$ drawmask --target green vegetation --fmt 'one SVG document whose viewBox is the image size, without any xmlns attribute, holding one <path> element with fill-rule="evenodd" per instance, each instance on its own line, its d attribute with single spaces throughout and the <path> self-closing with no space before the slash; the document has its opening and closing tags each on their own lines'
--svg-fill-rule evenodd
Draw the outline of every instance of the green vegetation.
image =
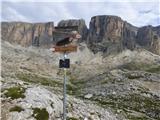
<svg viewBox="0 0 160 120">
<path fill-rule="evenodd" d="M 67 120 L 80 120 L 74 117 L 67 117 Z"/>
<path fill-rule="evenodd" d="M 73 95 L 80 96 L 81 90 L 86 82 L 87 81 L 77 80 L 76 78 L 72 76 L 70 76 L 69 82 L 71 83 L 67 85 L 67 93 L 71 95 Z"/>
<path fill-rule="evenodd" d="M 101 81 L 101 84 L 108 84 L 109 82 L 109 80 L 107 79 L 105 79 Z"/>
<path fill-rule="evenodd" d="M 119 67 L 122 69 L 135 70 L 142 70 L 146 69 L 148 65 L 144 64 L 145 63 L 140 63 L 130 62 L 130 63 L 122 65 L 122 66 Z"/>
<path fill-rule="evenodd" d="M 144 77 L 140 75 L 135 75 L 129 74 L 127 75 L 128 79 L 138 79 Z"/>
<path fill-rule="evenodd" d="M 15 75 L 17 76 L 17 78 L 26 82 L 36 83 L 40 83 L 42 85 L 56 87 L 63 87 L 63 83 L 62 83 L 58 81 L 53 80 L 50 78 L 45 77 L 36 75 L 34 74 L 19 73 Z M 66 85 L 68 86 L 66 86 L 67 88 L 67 93 L 71 95 L 79 94 L 78 93 L 78 91 L 80 87 L 79 85 L 83 83 L 77 82 L 78 81 L 74 78 L 71 79 L 69 79 L 70 83 Z"/>
<path fill-rule="evenodd" d="M 49 114 L 46 110 L 46 108 L 41 108 L 43 109 L 37 108 L 33 108 L 33 115 L 32 116 L 37 120 L 48 120 L 49 118 Z"/>
<path fill-rule="evenodd" d="M 140 85 L 137 89 L 138 92 L 147 94 L 151 94 L 149 91 L 149 89 L 141 86 Z"/>
<path fill-rule="evenodd" d="M 120 66 L 121 69 L 135 70 L 143 70 L 147 72 L 156 73 L 160 73 L 160 65 L 153 65 L 141 63 L 130 62 L 130 63 Z"/>
<path fill-rule="evenodd" d="M 19 106 L 15 106 L 13 107 L 8 111 L 13 112 L 20 112 L 25 110 Z"/>
<path fill-rule="evenodd" d="M 151 118 L 144 116 L 139 116 L 139 117 L 132 115 L 128 114 L 127 117 L 129 120 L 151 120 Z"/>
<path fill-rule="evenodd" d="M 148 72 L 155 73 L 160 73 L 160 65 L 156 66 L 153 66 L 145 70 Z"/>
<path fill-rule="evenodd" d="M 41 76 L 35 74 L 23 73 L 20 73 L 16 74 L 17 78 L 26 82 L 36 83 L 40 83 L 42 85 L 56 87 L 61 87 L 61 88 L 63 87 L 63 83 L 58 81 L 53 80 L 53 79 Z M 77 81 L 73 76 L 70 80 L 69 78 L 70 83 L 66 85 L 68 86 L 66 86 L 67 88 L 67 93 L 71 95 L 79 94 L 79 91 L 81 87 L 80 84 L 81 86 L 84 82 Z"/>
<path fill-rule="evenodd" d="M 120 82 L 122 81 L 117 81 L 117 80 L 110 76 L 105 76 L 107 77 L 103 80 L 101 80 L 101 84 L 106 84 L 113 83 Z"/>
<path fill-rule="evenodd" d="M 160 100 L 154 99 L 156 98 L 151 98 L 139 95 L 140 94 L 128 94 L 130 95 L 123 96 L 119 96 L 109 95 L 105 98 L 103 98 L 100 96 L 94 98 L 90 98 L 95 101 L 100 105 L 103 107 L 110 107 L 114 109 L 115 110 L 119 109 L 127 113 L 131 110 L 132 111 L 134 111 L 142 113 L 149 117 L 156 119 L 160 119 Z"/>
<path fill-rule="evenodd" d="M 25 94 L 25 88 L 23 88 L 19 86 L 16 87 L 13 87 L 6 89 L 7 91 L 5 94 L 6 97 L 11 97 L 11 99 L 25 98 L 24 92 Z"/>
<path fill-rule="evenodd" d="M 77 87 L 71 84 L 67 84 L 66 88 L 67 86 L 67 93 L 71 95 L 77 94 L 75 93 L 78 91 Z"/>
<path fill-rule="evenodd" d="M 50 78 L 45 77 L 34 74 L 31 74 L 27 73 L 29 74 L 25 73 L 20 73 L 16 74 L 17 78 L 20 78 L 18 79 L 22 80 L 26 82 L 39 83 L 46 86 L 51 86 L 55 87 L 58 86 L 62 86 L 62 83 L 61 83 Z"/>
</svg>

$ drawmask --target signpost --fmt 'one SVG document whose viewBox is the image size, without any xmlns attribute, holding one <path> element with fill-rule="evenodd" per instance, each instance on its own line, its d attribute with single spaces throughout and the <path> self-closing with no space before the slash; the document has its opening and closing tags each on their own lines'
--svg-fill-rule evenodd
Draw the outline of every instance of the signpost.
<svg viewBox="0 0 160 120">
<path fill-rule="evenodd" d="M 77 46 L 75 45 L 72 45 L 68 46 L 55 46 L 54 48 L 56 53 L 57 52 L 63 53 L 76 52 L 77 50 Z"/>
<path fill-rule="evenodd" d="M 65 66 L 66 62 L 65 64 L 65 60 L 67 56 L 66 51 L 64 54 L 64 67 L 63 65 L 64 69 L 64 75 L 63 88 L 63 120 L 66 120 L 66 85 L 67 77 L 66 72 L 67 74 L 67 68 Z"/>
<path fill-rule="evenodd" d="M 63 120 L 66 120 L 66 100 L 67 102 L 66 97 L 66 89 L 67 73 L 67 69 L 71 68 L 70 67 L 70 59 L 67 58 L 67 54 L 71 52 L 76 52 L 77 50 L 77 45 L 71 44 L 72 43 L 76 41 L 81 38 L 81 35 L 77 32 L 78 30 L 78 26 L 68 26 L 66 27 L 55 27 L 56 31 L 53 32 L 55 33 L 54 40 L 55 38 L 57 42 L 55 46 L 53 48 L 49 49 L 54 52 L 58 52 L 63 54 L 63 59 L 60 59 L 59 62 L 59 68 L 62 68 L 64 70 L 64 74 L 63 89 Z M 62 37 L 65 35 L 67 37 Z M 61 38 L 60 39 L 60 40 L 57 39 Z"/>
<path fill-rule="evenodd" d="M 71 52 L 76 52 L 77 50 L 77 46 L 75 45 L 67 45 L 65 46 L 56 46 L 53 48 L 51 49 L 54 49 L 54 52 L 58 52 L 63 53 L 63 59 L 60 59 L 59 62 L 59 68 L 63 68 L 64 72 L 64 76 L 63 87 L 63 120 L 66 120 L 66 102 L 67 104 L 66 100 L 67 102 L 66 97 L 66 89 L 67 75 L 67 69 L 70 68 L 70 59 L 67 58 L 67 54 Z"/>
</svg>

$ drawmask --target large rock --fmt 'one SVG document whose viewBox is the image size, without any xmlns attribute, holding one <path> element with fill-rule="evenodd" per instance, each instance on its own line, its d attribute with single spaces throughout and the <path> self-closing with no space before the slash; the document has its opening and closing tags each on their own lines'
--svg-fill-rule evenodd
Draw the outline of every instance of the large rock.
<svg viewBox="0 0 160 120">
<path fill-rule="evenodd" d="M 63 20 L 58 23 L 58 27 L 65 27 L 78 26 L 78 31 L 82 36 L 81 40 L 79 41 L 83 41 L 87 39 L 88 30 L 84 20 L 82 19 L 77 20 L 79 19 L 71 19 L 69 20 Z"/>
<path fill-rule="evenodd" d="M 160 55 L 160 26 L 156 27 L 150 26 L 146 26 L 139 28 L 137 35 L 137 40 L 136 40 L 139 45 L 152 52 L 156 54 Z"/>
<path fill-rule="evenodd" d="M 103 15 L 101 16 L 95 16 L 91 18 L 89 32 L 89 41 L 88 39 L 89 47 L 95 52 L 101 51 L 108 54 L 121 51 L 125 48 L 133 49 L 135 45 L 136 31 L 137 31 L 136 27 L 135 27 L 128 23 L 124 21 L 119 17 L 115 16 L 111 16 Z"/>
<path fill-rule="evenodd" d="M 33 45 L 34 46 L 47 46 L 51 44 L 53 40 L 52 34 L 54 30 L 54 26 L 53 22 L 43 23 L 34 23 L 36 24 L 21 22 L 2 22 L 1 26 L 2 28 L 2 40 L 4 40 L 8 41 L 12 43 L 16 43 L 26 47 L 29 46 Z"/>
</svg>

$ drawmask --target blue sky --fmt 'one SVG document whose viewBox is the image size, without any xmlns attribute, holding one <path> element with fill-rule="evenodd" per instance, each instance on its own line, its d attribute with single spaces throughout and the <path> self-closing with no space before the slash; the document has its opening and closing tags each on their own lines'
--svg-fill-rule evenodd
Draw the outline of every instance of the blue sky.
<svg viewBox="0 0 160 120">
<path fill-rule="evenodd" d="M 57 2 L 53 0 L 19 0 L 1 0 L 1 21 L 15 21 L 36 22 L 43 22 L 54 21 L 55 25 L 56 24 L 61 20 L 72 19 L 84 19 L 86 22 L 87 26 L 89 26 L 89 22 L 92 16 L 101 15 L 114 15 L 118 16 L 132 24 L 136 26 L 153 25 L 153 26 L 160 25 L 160 0 L 120 0 L 92 0 L 92 3 L 88 0 L 77 0 L 74 2 L 75 0 L 59 0 L 59 2 Z"/>
</svg>

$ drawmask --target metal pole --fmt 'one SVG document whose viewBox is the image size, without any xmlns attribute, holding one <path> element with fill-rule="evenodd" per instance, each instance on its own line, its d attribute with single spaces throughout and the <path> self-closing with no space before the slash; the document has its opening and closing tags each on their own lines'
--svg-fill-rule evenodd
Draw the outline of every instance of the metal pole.
<svg viewBox="0 0 160 120">
<path fill-rule="evenodd" d="M 63 88 L 63 120 L 66 120 L 66 84 L 67 78 L 66 73 L 67 69 L 65 67 L 64 69 L 64 75 Z M 65 60 L 67 56 L 65 52 L 64 55 L 64 60 Z"/>
</svg>

